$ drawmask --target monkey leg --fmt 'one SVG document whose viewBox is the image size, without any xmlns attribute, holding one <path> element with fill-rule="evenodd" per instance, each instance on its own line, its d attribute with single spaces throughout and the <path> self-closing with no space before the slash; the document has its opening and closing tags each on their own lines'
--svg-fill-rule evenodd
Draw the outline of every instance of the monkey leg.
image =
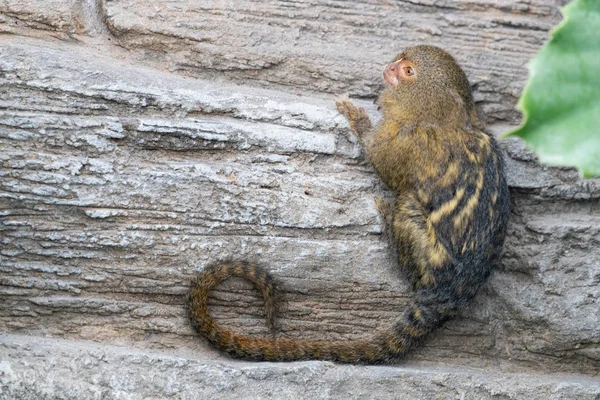
<svg viewBox="0 0 600 400">
<path fill-rule="evenodd" d="M 373 127 L 371 122 L 364 108 L 357 108 L 353 103 L 348 100 L 344 100 L 336 103 L 336 106 L 339 112 L 347 118 L 352 131 L 362 143 L 363 141 L 364 135 L 371 131 Z"/>
<path fill-rule="evenodd" d="M 404 266 L 408 272 L 410 281 L 415 289 L 430 287 L 435 285 L 434 271 L 432 270 L 431 255 L 438 251 L 438 244 L 431 241 L 433 228 L 428 222 L 422 206 L 411 192 L 398 195 L 395 204 L 392 220 L 392 228 L 394 239 L 398 249 L 400 264 Z"/>
</svg>

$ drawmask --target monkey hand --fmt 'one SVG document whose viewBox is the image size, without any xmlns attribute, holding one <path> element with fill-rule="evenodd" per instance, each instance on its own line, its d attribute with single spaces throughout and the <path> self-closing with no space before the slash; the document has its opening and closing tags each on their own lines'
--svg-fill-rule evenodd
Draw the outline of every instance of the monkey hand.
<svg viewBox="0 0 600 400">
<path fill-rule="evenodd" d="M 368 116 L 363 108 L 357 108 L 353 103 L 348 100 L 343 100 L 341 101 L 336 101 L 337 110 L 347 118 L 352 132 L 360 139 L 372 129 L 372 124 Z"/>
</svg>

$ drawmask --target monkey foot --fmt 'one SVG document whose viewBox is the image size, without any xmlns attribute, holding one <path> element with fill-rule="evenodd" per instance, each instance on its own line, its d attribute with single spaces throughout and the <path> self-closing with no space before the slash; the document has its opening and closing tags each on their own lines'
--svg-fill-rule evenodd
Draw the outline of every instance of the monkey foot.
<svg viewBox="0 0 600 400">
<path fill-rule="evenodd" d="M 391 226 L 392 204 L 380 196 L 375 196 L 375 206 L 379 213 L 381 219 L 384 226 L 384 231 L 391 239 Z"/>
</svg>

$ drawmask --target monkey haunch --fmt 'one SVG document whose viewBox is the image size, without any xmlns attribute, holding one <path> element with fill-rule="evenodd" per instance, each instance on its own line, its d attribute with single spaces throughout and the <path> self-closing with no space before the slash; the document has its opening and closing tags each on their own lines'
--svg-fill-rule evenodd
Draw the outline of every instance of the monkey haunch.
<svg viewBox="0 0 600 400">
<path fill-rule="evenodd" d="M 272 278 L 265 270 L 242 263 L 227 263 L 206 268 L 195 280 L 189 296 L 189 313 L 193 325 L 218 348 L 236 357 L 254 360 L 286 361 L 308 359 L 319 359 L 355 363 L 376 363 L 398 359 L 426 335 L 458 312 L 476 293 L 500 259 L 509 209 L 509 196 L 504 174 L 502 157 L 494 138 L 483 131 L 475 109 L 469 84 L 465 74 L 450 55 L 441 49 L 430 46 L 417 46 L 406 50 L 385 67 L 384 78 L 388 86 L 378 99 L 384 117 L 375 130 L 363 109 L 356 108 L 350 101 L 337 102 L 337 109 L 348 118 L 351 129 L 363 146 L 366 155 L 383 182 L 396 194 L 395 205 L 384 219 L 391 223 L 389 230 L 398 248 L 401 264 L 409 270 L 414 290 L 412 303 L 389 329 L 364 340 L 348 341 L 304 341 L 285 339 L 255 339 L 226 330 L 218 325 L 209 314 L 207 304 L 208 292 L 228 277 L 243 277 L 253 282 L 265 299 L 267 319 L 272 324 L 277 305 Z"/>
</svg>

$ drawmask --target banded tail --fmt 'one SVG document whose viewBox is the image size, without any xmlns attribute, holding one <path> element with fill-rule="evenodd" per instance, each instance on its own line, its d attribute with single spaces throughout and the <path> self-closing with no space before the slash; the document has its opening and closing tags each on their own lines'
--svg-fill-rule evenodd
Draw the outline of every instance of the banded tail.
<svg viewBox="0 0 600 400">
<path fill-rule="evenodd" d="M 394 323 L 392 327 L 366 340 L 332 341 L 317 341 L 271 338 L 253 338 L 224 329 L 210 316 L 207 303 L 209 292 L 223 281 L 231 277 L 241 277 L 251 281 L 264 297 L 267 321 L 272 327 L 277 309 L 277 304 L 273 279 L 269 273 L 263 269 L 246 263 L 235 262 L 216 265 L 206 268 L 194 280 L 188 296 L 189 316 L 194 327 L 217 348 L 236 358 L 259 361 L 329 360 L 350 363 L 383 363 L 400 358 L 426 335 L 451 316 L 456 308 L 451 304 L 444 305 L 439 299 L 431 298 L 425 293 L 418 292 L 412 305 Z"/>
</svg>

